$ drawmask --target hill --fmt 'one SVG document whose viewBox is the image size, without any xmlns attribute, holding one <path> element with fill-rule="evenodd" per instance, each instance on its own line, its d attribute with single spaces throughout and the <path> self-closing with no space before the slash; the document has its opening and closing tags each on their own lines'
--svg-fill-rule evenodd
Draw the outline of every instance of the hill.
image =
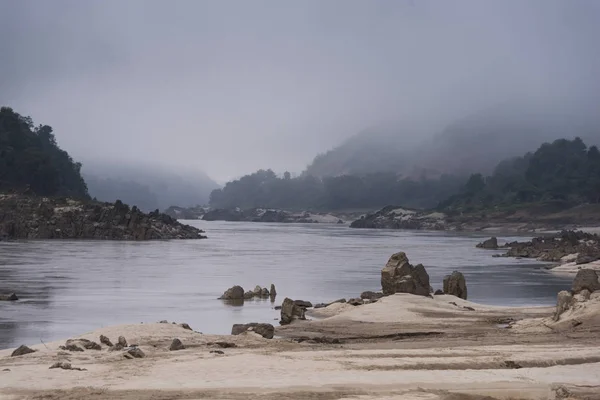
<svg viewBox="0 0 600 400">
<path fill-rule="evenodd" d="M 82 165 L 72 160 L 68 153 L 59 147 L 51 127 L 47 125 L 35 126 L 31 118 L 22 116 L 8 107 L 1 107 L 0 112 L 0 191 L 26 191 L 45 196 L 67 196 L 77 198 L 88 198 L 88 193 L 86 184 L 80 173 Z"/>
</svg>

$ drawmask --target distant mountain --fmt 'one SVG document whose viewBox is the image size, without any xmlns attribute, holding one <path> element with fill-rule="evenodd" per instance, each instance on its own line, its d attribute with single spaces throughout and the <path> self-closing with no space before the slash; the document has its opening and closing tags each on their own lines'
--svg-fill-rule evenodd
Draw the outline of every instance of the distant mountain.
<svg viewBox="0 0 600 400">
<path fill-rule="evenodd" d="M 90 195 L 102 201 L 114 201 L 119 199 L 128 204 L 137 205 L 140 209 L 148 211 L 156 209 L 163 210 L 171 206 L 189 207 L 201 204 L 207 204 L 211 191 L 220 187 L 202 171 L 186 171 L 152 165 L 134 164 L 125 164 L 102 162 L 85 162 L 83 168 L 83 175 L 87 182 Z"/>
<path fill-rule="evenodd" d="M 575 111 L 553 110 L 518 105 L 504 105 L 481 111 L 454 122 L 437 134 L 410 129 L 381 130 L 375 129 L 366 130 L 350 138 L 337 147 L 316 157 L 303 173 L 319 177 L 378 172 L 393 172 L 405 177 L 418 178 L 433 178 L 446 174 L 464 175 L 476 172 L 489 173 L 501 160 L 535 150 L 541 143 L 561 138 L 572 139 L 578 136 L 591 145 L 600 143 L 600 113 L 579 113 Z M 415 137 L 428 137 L 419 143 L 415 143 Z"/>
</svg>

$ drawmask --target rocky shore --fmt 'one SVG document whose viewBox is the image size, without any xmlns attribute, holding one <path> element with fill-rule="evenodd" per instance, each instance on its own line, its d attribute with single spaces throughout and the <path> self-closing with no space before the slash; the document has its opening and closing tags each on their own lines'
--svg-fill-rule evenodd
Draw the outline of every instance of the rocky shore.
<svg viewBox="0 0 600 400">
<path fill-rule="evenodd" d="M 237 208 L 232 209 L 216 209 L 210 210 L 203 214 L 202 219 L 206 221 L 262 222 L 271 223 L 324 223 L 343 224 L 343 220 L 331 214 L 311 213 L 306 211 L 297 213 L 275 209 L 263 209 L 259 208 L 244 210 Z"/>
<path fill-rule="evenodd" d="M 169 216 L 158 212 L 144 213 L 136 207 L 131 207 L 119 201 L 113 204 L 90 201 L 83 201 L 64 198 L 49 198 L 10 194 L 0 194 L 0 239 L 93 239 L 116 240 L 190 239 L 206 238 L 201 230 L 178 222 Z"/>
</svg>

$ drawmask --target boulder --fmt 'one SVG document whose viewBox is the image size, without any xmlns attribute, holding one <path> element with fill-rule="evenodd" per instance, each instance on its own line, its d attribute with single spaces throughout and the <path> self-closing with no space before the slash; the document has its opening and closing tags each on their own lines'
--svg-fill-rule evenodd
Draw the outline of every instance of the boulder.
<svg viewBox="0 0 600 400">
<path fill-rule="evenodd" d="M 267 339 L 272 339 L 274 335 L 274 326 L 270 324 L 262 323 L 250 323 L 246 324 L 234 324 L 232 328 L 231 335 L 238 335 L 247 331 L 252 331 L 262 336 Z"/>
<path fill-rule="evenodd" d="M 600 290 L 600 284 L 597 272 L 593 270 L 589 269 L 580 269 L 577 273 L 572 285 L 572 290 L 575 295 L 585 289 L 592 293 L 597 290 Z"/>
<path fill-rule="evenodd" d="M 260 297 L 262 293 L 262 289 L 261 286 L 257 285 L 254 289 L 253 291 L 254 295 L 255 296 Z"/>
<path fill-rule="evenodd" d="M 269 294 L 270 292 L 270 297 L 275 298 L 277 294 L 276 289 L 274 284 L 271 284 L 270 287 Z"/>
<path fill-rule="evenodd" d="M 16 349 L 12 352 L 11 357 L 21 356 L 24 355 L 36 352 L 36 350 L 34 350 L 25 345 L 22 345 Z"/>
<path fill-rule="evenodd" d="M 185 323 L 182 323 L 178 325 L 183 328 L 183 329 L 192 331 L 192 329 L 189 324 Z"/>
<path fill-rule="evenodd" d="M 241 286 L 237 285 L 234 286 L 226 290 L 222 296 L 218 299 L 227 300 L 243 300 L 244 298 L 244 290 Z"/>
<path fill-rule="evenodd" d="M 93 341 L 86 339 L 68 339 L 65 344 L 65 348 L 68 350 L 74 346 L 85 349 L 92 350 L 101 350 L 101 346 L 97 343 Z M 79 351 L 77 350 L 71 350 L 74 351 Z"/>
<path fill-rule="evenodd" d="M 60 346 L 58 347 L 62 350 L 65 350 L 73 352 L 83 352 L 84 350 L 83 348 L 78 345 L 74 343 L 70 343 L 70 344 L 64 346 Z"/>
<path fill-rule="evenodd" d="M 573 296 L 574 301 L 579 302 L 585 302 L 591 299 L 591 293 L 587 289 L 583 289 L 582 291 L 577 294 Z"/>
<path fill-rule="evenodd" d="M 174 351 L 181 350 L 185 349 L 185 347 L 180 340 L 181 339 L 175 338 L 172 342 L 169 348 L 170 351 Z"/>
<path fill-rule="evenodd" d="M 431 291 L 429 280 L 429 276 L 422 264 L 416 266 L 412 266 L 404 252 L 400 252 L 392 255 L 381 272 L 381 280 L 383 295 L 389 295 L 397 293 L 409 293 L 418 295 L 429 296 Z"/>
<path fill-rule="evenodd" d="M 88 371 L 84 368 L 80 368 L 72 367 L 72 365 L 68 362 L 57 362 L 48 368 L 51 369 L 58 369 L 71 370 L 84 371 Z"/>
<path fill-rule="evenodd" d="M 445 276 L 443 282 L 443 292 L 446 294 L 455 296 L 465 300 L 467 299 L 467 289 L 466 282 L 465 278 L 463 274 L 457 271 L 453 271 L 451 275 Z"/>
<path fill-rule="evenodd" d="M 0 295 L 0 301 L 15 301 L 19 300 L 19 299 L 15 293 L 11 293 L 7 295 Z"/>
<path fill-rule="evenodd" d="M 263 288 L 261 292 L 261 297 L 264 298 L 268 298 L 270 295 L 269 290 L 267 288 Z"/>
<path fill-rule="evenodd" d="M 364 300 L 375 300 L 380 298 L 384 296 L 381 292 L 366 291 L 361 293 L 360 298 Z"/>
<path fill-rule="evenodd" d="M 246 293 L 245 291 L 243 298 L 244 300 L 248 300 L 253 299 L 255 295 L 253 291 L 247 291 Z"/>
<path fill-rule="evenodd" d="M 552 320 L 557 321 L 560 319 L 560 315 L 566 311 L 572 306 L 573 302 L 573 296 L 570 292 L 566 291 L 560 291 L 557 296 L 557 301 L 556 310 Z"/>
<path fill-rule="evenodd" d="M 143 358 L 145 357 L 145 353 L 138 347 L 135 347 L 131 349 L 125 354 L 128 354 L 134 358 Z"/>
<path fill-rule="evenodd" d="M 281 313 L 281 317 L 280 324 L 283 325 L 290 324 L 294 319 L 298 319 L 305 320 L 305 307 L 298 306 L 292 299 L 285 298 L 282 304 Z"/>
<path fill-rule="evenodd" d="M 484 241 L 476 245 L 476 247 L 486 249 L 498 249 L 498 242 L 496 237 L 491 237 L 491 238 Z"/>
<path fill-rule="evenodd" d="M 347 303 L 353 306 L 363 305 L 364 304 L 364 300 L 361 298 L 350 298 Z"/>
<path fill-rule="evenodd" d="M 439 289 L 435 291 L 434 295 L 444 295 L 444 291 L 440 289 Z"/>
<path fill-rule="evenodd" d="M 313 306 L 311 302 L 309 301 L 299 300 L 295 300 L 294 303 L 296 306 L 306 308 L 312 308 Z"/>
<path fill-rule="evenodd" d="M 100 343 L 107 345 L 106 346 L 112 347 L 113 345 L 109 338 L 106 336 L 102 335 L 100 335 L 99 341 L 100 339 Z"/>
<path fill-rule="evenodd" d="M 118 340 L 118 344 L 123 348 L 124 348 L 128 347 L 128 343 L 124 336 L 119 336 Z"/>
</svg>

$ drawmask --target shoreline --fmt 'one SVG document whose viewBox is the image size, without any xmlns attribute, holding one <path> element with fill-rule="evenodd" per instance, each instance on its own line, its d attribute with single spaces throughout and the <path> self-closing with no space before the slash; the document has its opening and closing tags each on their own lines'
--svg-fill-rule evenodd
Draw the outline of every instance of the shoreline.
<svg viewBox="0 0 600 400">
<path fill-rule="evenodd" d="M 407 294 L 396 294 L 359 307 L 337 304 L 310 312 L 318 318 L 276 328 L 276 339 L 266 339 L 250 331 L 237 336 L 200 334 L 172 324 L 140 324 L 105 327 L 77 337 L 97 341 L 101 333 L 114 341 L 122 335 L 132 344 L 137 344 L 146 354 L 146 358 L 126 360 L 122 351 L 94 350 L 67 352 L 58 349 L 61 341 L 32 346 L 37 352 L 17 357 L 9 357 L 13 349 L 0 350 L 0 399 L 55 399 L 100 398 L 104 399 L 207 398 L 246 399 L 257 394 L 266 399 L 450 399 L 508 398 L 544 399 L 565 389 L 575 398 L 600 392 L 600 349 L 596 346 L 600 323 L 597 318 L 586 318 L 579 326 L 564 328 L 574 319 L 582 319 L 583 314 L 570 315 L 556 327 L 548 321 L 555 307 L 506 307 L 481 305 L 446 295 L 430 298 Z M 54 362 L 66 361 L 87 371 L 48 369 Z M 180 339 L 187 349 L 169 352 L 168 346 L 174 338 Z M 600 300 L 589 301 L 589 309 L 598 315 Z M 236 347 L 221 348 L 216 342 L 234 343 Z"/>
</svg>

